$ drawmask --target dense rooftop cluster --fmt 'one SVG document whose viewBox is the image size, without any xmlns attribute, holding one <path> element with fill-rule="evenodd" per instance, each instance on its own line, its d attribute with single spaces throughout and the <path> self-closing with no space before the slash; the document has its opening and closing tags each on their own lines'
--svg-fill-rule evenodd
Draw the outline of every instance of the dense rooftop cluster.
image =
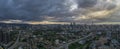
<svg viewBox="0 0 120 49">
<path fill-rule="evenodd" d="M 120 25 L 97 25 L 93 24 L 91 25 L 83 24 L 85 25 L 81 24 L 76 24 L 72 23 L 74 24 L 63 24 L 65 25 L 55 24 L 39 25 L 22 24 L 0 24 L 0 49 L 4 48 L 7 49 L 119 49 L 120 47 Z"/>
</svg>

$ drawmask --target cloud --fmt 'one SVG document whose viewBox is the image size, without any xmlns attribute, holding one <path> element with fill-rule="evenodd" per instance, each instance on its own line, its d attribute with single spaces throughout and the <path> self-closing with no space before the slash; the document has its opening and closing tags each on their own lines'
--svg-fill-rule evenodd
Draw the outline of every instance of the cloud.
<svg viewBox="0 0 120 49">
<path fill-rule="evenodd" d="M 93 7 L 97 2 L 97 0 L 78 0 L 77 4 L 78 2 L 78 7 L 82 8 L 86 8 Z"/>
<path fill-rule="evenodd" d="M 84 20 L 88 21 L 89 23 L 89 20 L 93 20 L 93 18 L 96 22 L 99 21 L 107 20 L 111 21 L 107 18 L 109 18 L 110 14 L 114 14 L 114 13 L 119 6 L 120 4 L 119 5 L 119 0 L 0 0 L 0 19 L 1 21 L 10 20 L 14 20 L 29 21 L 44 21 L 59 22 L 72 22 L 70 21 L 79 22 L 85 22 Z"/>
</svg>

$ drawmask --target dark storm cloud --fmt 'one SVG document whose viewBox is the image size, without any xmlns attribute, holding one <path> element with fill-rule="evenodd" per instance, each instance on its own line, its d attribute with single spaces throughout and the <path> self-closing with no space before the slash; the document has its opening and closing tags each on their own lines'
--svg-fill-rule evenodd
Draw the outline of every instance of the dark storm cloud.
<svg viewBox="0 0 120 49">
<path fill-rule="evenodd" d="M 78 0 L 78 6 L 83 8 L 92 7 L 95 5 L 96 5 L 97 1 L 98 0 Z"/>
<path fill-rule="evenodd" d="M 48 20 L 48 21 L 74 21 L 74 19 L 72 18 L 74 15 L 75 17 L 81 16 L 81 15 L 88 14 L 89 12 L 88 10 L 89 10 L 89 8 L 93 8 L 94 9 L 93 11 L 95 10 L 95 11 L 99 11 L 99 8 L 102 10 L 106 10 L 107 9 L 107 10 L 111 10 L 114 9 L 117 6 L 115 4 L 108 3 L 102 5 L 105 5 L 105 9 L 104 9 L 104 7 L 103 8 L 98 7 L 98 10 L 96 10 L 94 8 L 97 8 L 93 6 L 97 5 L 99 2 L 98 0 L 0 0 L 0 20 L 44 21 L 44 20 Z M 47 17 L 53 17 L 54 19 L 51 20 L 50 18 L 49 20 L 46 18 L 46 15 Z"/>
<path fill-rule="evenodd" d="M 60 1 L 52 0 L 0 0 L 0 2 L 3 2 L 1 3 L 0 3 L 1 7 L 0 5 L 0 19 L 13 19 L 28 20 L 42 20 L 45 18 L 42 16 L 56 16 L 56 14 L 61 15 L 63 14 L 60 12 L 67 12 L 67 8 L 63 5 L 64 1 L 65 0 L 58 0 Z"/>
<path fill-rule="evenodd" d="M 111 10 L 115 8 L 117 6 L 114 4 L 109 4 L 106 8 L 107 10 Z"/>
</svg>

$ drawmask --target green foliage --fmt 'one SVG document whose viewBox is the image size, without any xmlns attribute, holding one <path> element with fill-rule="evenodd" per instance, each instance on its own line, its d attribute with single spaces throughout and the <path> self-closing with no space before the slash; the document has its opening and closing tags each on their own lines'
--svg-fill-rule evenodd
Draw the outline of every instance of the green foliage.
<svg viewBox="0 0 120 49">
<path fill-rule="evenodd" d="M 80 44 L 76 42 L 77 43 L 74 43 L 70 45 L 69 44 L 69 49 L 75 49 L 79 47 L 82 48 L 84 46 Z"/>
</svg>

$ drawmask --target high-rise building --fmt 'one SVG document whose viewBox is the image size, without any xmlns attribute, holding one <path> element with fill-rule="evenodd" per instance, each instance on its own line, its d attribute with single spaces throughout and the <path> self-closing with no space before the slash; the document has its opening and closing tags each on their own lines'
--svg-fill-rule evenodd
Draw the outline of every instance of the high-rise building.
<svg viewBox="0 0 120 49">
<path fill-rule="evenodd" d="M 118 32 L 114 32 L 116 33 L 112 33 L 112 38 L 118 40 L 120 43 L 120 33 Z"/>
<path fill-rule="evenodd" d="M 7 44 L 11 41 L 11 37 L 10 33 L 5 32 L 1 31 L 0 32 L 0 43 Z"/>
<path fill-rule="evenodd" d="M 4 42 L 3 41 L 3 37 L 4 39 L 3 35 L 3 31 L 0 31 L 0 43 Z"/>
</svg>

